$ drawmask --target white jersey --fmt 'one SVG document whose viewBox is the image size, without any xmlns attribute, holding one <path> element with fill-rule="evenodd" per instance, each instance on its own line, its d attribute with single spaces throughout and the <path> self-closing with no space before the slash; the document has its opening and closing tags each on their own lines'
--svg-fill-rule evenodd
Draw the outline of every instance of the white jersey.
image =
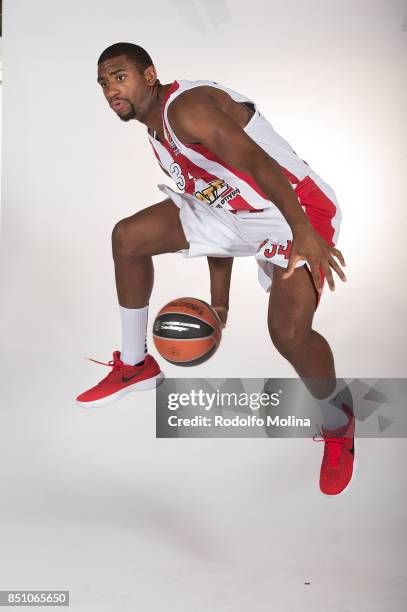
<svg viewBox="0 0 407 612">
<path fill-rule="evenodd" d="M 168 121 L 168 108 L 172 101 L 184 91 L 201 86 L 209 86 L 226 91 L 236 102 L 247 102 L 253 105 L 254 113 L 248 123 L 243 129 L 258 145 L 280 164 L 282 170 L 294 188 L 307 176 L 321 183 L 322 179 L 312 170 L 308 164 L 297 155 L 288 142 L 275 131 L 271 124 L 262 114 L 253 100 L 248 97 L 215 82 L 206 80 L 191 81 L 187 80 L 175 80 L 169 89 L 164 101 L 162 117 L 165 139 L 163 143 L 148 134 L 152 147 L 160 165 L 173 179 L 180 191 L 196 198 L 207 205 L 231 211 L 253 211 L 263 210 L 275 206 L 263 192 L 252 177 L 229 165 L 204 146 L 200 144 L 185 144 L 178 139 Z"/>
</svg>

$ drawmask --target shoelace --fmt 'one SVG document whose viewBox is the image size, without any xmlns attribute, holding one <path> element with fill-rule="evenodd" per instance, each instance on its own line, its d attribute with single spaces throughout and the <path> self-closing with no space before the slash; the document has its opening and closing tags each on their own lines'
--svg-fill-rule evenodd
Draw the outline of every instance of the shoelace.
<svg viewBox="0 0 407 612">
<path fill-rule="evenodd" d="M 122 369 L 124 364 L 123 363 L 120 359 L 112 360 L 111 359 L 108 363 L 104 362 L 98 361 L 92 358 L 85 358 L 96 363 L 107 366 L 112 368 L 111 372 L 104 378 L 99 382 L 97 386 L 101 384 L 107 380 L 112 376 L 112 374 L 118 370 Z"/>
<path fill-rule="evenodd" d="M 325 448 L 327 449 L 328 459 L 329 464 L 333 466 L 337 466 L 341 455 L 342 445 L 346 438 L 340 437 L 333 438 L 325 437 L 321 434 L 315 434 L 312 439 L 316 442 L 323 442 L 327 443 Z"/>
</svg>

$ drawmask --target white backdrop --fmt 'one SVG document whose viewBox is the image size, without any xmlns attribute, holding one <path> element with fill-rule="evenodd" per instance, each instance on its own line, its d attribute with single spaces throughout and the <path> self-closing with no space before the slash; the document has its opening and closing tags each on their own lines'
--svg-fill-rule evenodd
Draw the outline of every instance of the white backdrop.
<svg viewBox="0 0 407 612">
<path fill-rule="evenodd" d="M 354 610 L 398 610 L 402 595 L 397 569 L 405 560 L 399 529 L 405 494 L 396 475 L 405 461 L 405 441 L 360 441 L 365 454 L 361 475 L 350 502 L 323 500 L 316 489 L 321 447 L 306 441 L 206 440 L 177 443 L 154 440 L 153 396 L 133 397 L 96 413 L 82 413 L 72 400 L 108 371 L 82 359 L 87 356 L 107 361 L 121 341 L 109 233 L 118 220 L 164 198 L 156 183 L 169 181 L 157 165 L 142 124 L 122 123 L 108 107 L 96 82 L 96 62 L 100 51 L 113 42 L 128 41 L 142 45 L 152 57 L 163 85 L 177 78 L 215 80 L 251 97 L 275 127 L 337 192 L 343 214 L 339 247 L 346 257 L 348 284 L 338 282 L 335 294 L 325 289 L 314 327 L 326 336 L 334 351 L 338 377 L 404 377 L 406 295 L 404 233 L 406 221 L 404 183 L 405 168 L 406 48 L 404 0 L 286 0 L 224 0 L 88 1 L 15 0 L 4 3 L 4 98 L 1 245 L 1 317 L 4 438 L 3 466 L 8 502 L 4 507 L 8 557 L 2 588 L 73 588 L 78 610 L 103 609 L 96 587 L 107 597 L 106 611 L 117 598 L 114 582 L 124 575 L 128 589 L 137 574 L 141 610 L 160 609 L 155 579 L 163 591 L 164 609 L 247 610 L 256 590 L 259 611 L 279 601 L 279 610 L 345 609 L 330 599 L 346 594 Z M 291 367 L 273 349 L 266 330 L 267 297 L 257 283 L 257 265 L 250 259 L 236 260 L 232 282 L 230 320 L 220 349 L 208 363 L 180 374 L 187 376 L 262 377 L 295 375 Z M 168 255 L 155 258 L 156 282 L 151 304 L 152 314 L 173 297 L 191 295 L 208 299 L 207 261 Z M 343 574 L 331 552 L 347 562 L 357 548 L 354 566 L 369 568 L 369 585 L 383 583 L 366 605 L 364 574 Z M 304 583 L 311 571 L 319 579 L 319 595 L 304 595 Z M 77 565 L 78 548 L 85 548 L 82 570 L 93 573 L 93 587 L 89 590 Z M 209 580 L 205 598 L 199 599 L 200 575 Z M 168 376 L 180 376 L 178 367 L 166 366 Z M 275 599 L 268 599 L 271 579 Z M 294 520 L 300 536 L 291 534 Z M 301 518 L 293 509 L 304 508 Z"/>
<path fill-rule="evenodd" d="M 406 33 L 402 31 L 403 2 L 289 2 L 285 4 L 258 1 L 249 4 L 235 0 L 224 7 L 224 21 L 215 18 L 217 3 L 160 2 L 150 7 L 123 1 L 114 6 L 108 2 L 66 3 L 42 2 L 35 4 L 18 0 L 8 6 L 9 33 L 6 42 L 4 141 L 8 150 L 4 168 L 3 250 L 10 254 L 11 245 L 19 245 L 11 257 L 4 256 L 7 307 L 13 307 L 31 295 L 36 305 L 24 318 L 29 327 L 19 338 L 12 334 L 12 345 L 23 352 L 38 334 L 38 322 L 52 326 L 52 334 L 43 334 L 42 341 L 50 349 L 57 342 L 78 372 L 77 389 L 84 385 L 87 367 L 79 359 L 88 354 L 102 359 L 119 347 L 120 333 L 111 257 L 110 234 L 115 221 L 163 198 L 155 184 L 169 181 L 157 165 L 142 124 L 122 123 L 106 105 L 95 79 L 97 54 L 107 45 L 122 39 L 139 43 L 150 52 L 163 84 L 178 78 L 212 78 L 252 97 L 276 128 L 336 191 L 344 216 L 339 245 L 347 259 L 348 284 L 339 283 L 334 295 L 327 288 L 314 324 L 332 343 L 339 376 L 402 376 L 406 372 L 403 364 L 405 287 L 404 252 L 399 247 L 406 216 L 402 180 L 405 92 L 401 76 L 406 63 Z M 254 260 L 236 260 L 232 284 L 230 320 L 221 351 L 199 371 L 208 377 L 221 369 L 225 376 L 294 376 L 293 370 L 272 348 L 266 328 L 267 298 L 257 283 Z M 152 314 L 171 298 L 185 294 L 208 297 L 208 277 L 205 260 L 186 261 L 176 254 L 156 258 L 156 285 L 151 303 Z M 21 276 L 22 267 L 28 274 L 23 283 L 15 283 L 16 272 Z M 202 20 L 189 23 L 190 11 Z M 179 369 L 168 367 L 168 374 L 177 375 Z"/>
</svg>

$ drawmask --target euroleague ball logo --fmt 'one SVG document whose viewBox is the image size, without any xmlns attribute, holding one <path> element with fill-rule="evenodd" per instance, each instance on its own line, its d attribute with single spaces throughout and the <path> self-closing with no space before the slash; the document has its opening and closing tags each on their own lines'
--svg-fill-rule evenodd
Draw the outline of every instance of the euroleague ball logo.
<svg viewBox="0 0 407 612">
<path fill-rule="evenodd" d="M 180 306 L 188 308 L 196 312 L 201 315 L 203 314 L 204 310 L 204 309 L 196 304 L 183 301 L 174 301 L 169 304 L 169 306 Z"/>
</svg>

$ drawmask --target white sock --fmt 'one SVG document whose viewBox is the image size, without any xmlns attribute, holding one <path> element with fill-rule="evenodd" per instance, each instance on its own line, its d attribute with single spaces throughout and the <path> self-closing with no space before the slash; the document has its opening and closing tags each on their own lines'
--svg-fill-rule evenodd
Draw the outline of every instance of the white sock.
<svg viewBox="0 0 407 612">
<path fill-rule="evenodd" d="M 146 334 L 148 314 L 148 306 L 133 309 L 124 307 L 119 305 L 122 327 L 122 342 L 121 359 L 125 364 L 134 365 L 144 360 L 147 352 Z"/>
<path fill-rule="evenodd" d="M 322 417 L 322 426 L 324 429 L 331 430 L 339 428 L 347 424 L 349 420 L 348 416 L 341 408 L 342 403 L 346 404 L 349 408 L 353 409 L 353 403 L 350 391 L 344 380 L 338 379 L 334 391 L 327 397 L 322 399 L 316 400 L 320 409 Z"/>
</svg>

